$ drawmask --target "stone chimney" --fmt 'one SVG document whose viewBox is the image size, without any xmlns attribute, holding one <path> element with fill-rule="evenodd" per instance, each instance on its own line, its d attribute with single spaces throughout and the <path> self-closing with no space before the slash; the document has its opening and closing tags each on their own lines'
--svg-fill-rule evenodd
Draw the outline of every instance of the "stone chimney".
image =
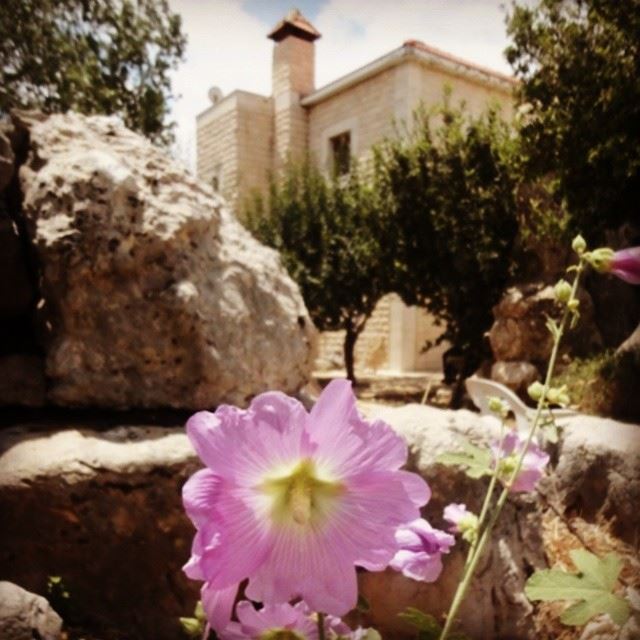
<svg viewBox="0 0 640 640">
<path fill-rule="evenodd" d="M 301 158 L 307 150 L 308 126 L 308 113 L 300 104 L 301 99 L 315 89 L 315 48 L 314 41 L 320 37 L 320 33 L 311 25 L 297 9 L 292 9 L 267 36 L 274 41 L 272 75 L 272 92 L 274 103 L 275 124 L 274 165 L 278 169 L 288 156 Z"/>
</svg>

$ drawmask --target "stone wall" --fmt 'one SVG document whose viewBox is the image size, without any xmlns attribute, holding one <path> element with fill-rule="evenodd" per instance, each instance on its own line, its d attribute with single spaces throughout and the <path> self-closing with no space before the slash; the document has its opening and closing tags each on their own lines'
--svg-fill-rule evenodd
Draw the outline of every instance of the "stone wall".
<svg viewBox="0 0 640 640">
<path fill-rule="evenodd" d="M 256 188 L 263 193 L 267 191 L 269 174 L 272 166 L 273 142 L 273 101 L 269 98 L 246 92 L 236 91 L 198 116 L 197 131 L 197 174 L 202 181 L 211 186 L 215 175 L 218 179 L 220 192 L 233 205 L 241 206 Z"/>
<path fill-rule="evenodd" d="M 389 330 L 391 307 L 393 296 L 389 295 L 382 298 L 376 307 L 356 345 L 355 358 L 356 371 L 377 372 L 388 368 L 390 334 Z M 327 331 L 320 334 L 318 358 L 314 367 L 318 370 L 344 369 L 343 347 L 345 331 Z"/>
<path fill-rule="evenodd" d="M 447 345 L 442 345 L 424 352 L 423 348 L 427 341 L 435 341 L 443 330 L 434 323 L 433 317 L 423 309 L 404 305 L 397 294 L 389 294 L 380 300 L 357 342 L 355 355 L 356 373 L 368 373 L 414 371 L 426 371 L 439 372 L 442 367 L 442 354 Z M 344 331 L 327 331 L 320 334 L 318 357 L 315 364 L 315 369 L 320 371 L 344 369 L 343 345 L 344 339 Z"/>
</svg>

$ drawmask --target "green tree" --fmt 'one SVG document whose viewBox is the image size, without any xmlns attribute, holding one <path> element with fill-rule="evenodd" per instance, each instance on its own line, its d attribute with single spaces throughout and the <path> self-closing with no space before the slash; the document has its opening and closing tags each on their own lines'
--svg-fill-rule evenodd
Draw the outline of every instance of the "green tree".
<svg viewBox="0 0 640 640">
<path fill-rule="evenodd" d="M 278 250 L 289 273 L 300 286 L 305 303 L 316 326 L 321 330 L 344 330 L 344 360 L 348 378 L 355 382 L 355 345 L 380 297 L 388 292 L 386 280 L 389 270 L 382 260 L 381 244 L 385 235 L 378 212 L 375 189 L 355 167 L 346 178 L 327 179 L 309 163 L 289 164 L 278 179 L 272 180 L 269 196 L 266 202 L 258 198 L 247 209 L 244 216 L 247 226 L 260 241 Z"/>
<path fill-rule="evenodd" d="M 601 241 L 603 230 L 639 220 L 638 205 L 640 198 L 640 0 L 542 0 L 536 6 L 514 5 L 508 20 L 508 33 L 513 41 L 506 53 L 516 75 L 520 78 L 519 99 L 527 113 L 521 132 L 530 177 L 552 175 L 556 181 L 557 201 L 566 201 L 573 231 L 578 230 L 595 242 Z"/>
<path fill-rule="evenodd" d="M 464 363 L 460 373 L 465 376 L 472 372 L 488 353 L 484 335 L 492 323 L 492 307 L 498 302 L 512 273 L 514 243 L 517 232 L 515 193 L 517 174 L 514 162 L 516 143 L 509 127 L 494 108 L 477 119 L 470 118 L 463 108 L 454 108 L 446 98 L 443 107 L 429 112 L 417 112 L 412 135 L 388 141 L 376 149 L 374 170 L 388 231 L 385 262 L 394 265 L 393 289 L 399 293 L 406 303 L 424 306 L 444 327 L 438 342 L 447 340 Z"/>
<path fill-rule="evenodd" d="M 127 126 L 163 144 L 172 140 L 171 127 L 167 124 L 168 103 L 172 96 L 169 73 L 183 57 L 186 41 L 181 29 L 181 18 L 170 11 L 167 0 L 4 0 L 0 5 L 0 113 L 15 107 L 40 109 L 48 113 L 73 109 L 88 114 L 119 114 Z"/>
</svg>

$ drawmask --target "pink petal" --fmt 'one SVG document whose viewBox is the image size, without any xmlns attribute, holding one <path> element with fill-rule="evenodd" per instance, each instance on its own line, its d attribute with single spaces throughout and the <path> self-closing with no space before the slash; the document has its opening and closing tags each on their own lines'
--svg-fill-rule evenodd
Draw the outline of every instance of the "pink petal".
<svg viewBox="0 0 640 640">
<path fill-rule="evenodd" d="M 631 284 L 640 284 L 640 247 L 633 247 L 615 252 L 611 264 L 611 272 L 618 277 Z"/>
<path fill-rule="evenodd" d="M 202 469 L 190 477 L 183 487 L 182 492 L 183 503 L 187 514 L 192 521 L 197 526 L 201 526 L 210 521 L 215 517 L 215 505 L 221 490 L 222 480 L 208 469 Z"/>
<path fill-rule="evenodd" d="M 334 380 L 326 387 L 313 408 L 309 417 L 309 434 L 312 442 L 318 444 L 314 457 L 324 461 L 339 475 L 346 475 L 370 470 L 397 469 L 406 462 L 407 450 L 405 442 L 393 430 L 390 426 L 380 420 L 369 423 L 361 418 L 356 407 L 356 400 L 351 388 L 351 383 L 345 380 Z"/>
<path fill-rule="evenodd" d="M 203 607 L 209 624 L 217 631 L 224 629 L 230 623 L 233 608 L 239 585 L 235 584 L 223 589 L 215 589 L 206 581 L 201 590 L 201 598 Z"/>
<path fill-rule="evenodd" d="M 398 527 L 419 517 L 419 504 L 410 499 L 406 490 L 404 472 L 374 472 L 350 478 L 340 511 L 335 515 L 335 525 L 328 534 L 334 537 L 335 543 L 339 545 L 353 557 L 355 564 L 371 570 L 381 570 L 386 567 L 397 550 L 395 534 Z"/>
<path fill-rule="evenodd" d="M 284 528 L 280 533 L 270 558 L 251 576 L 246 592 L 248 597 L 254 600 L 265 602 L 286 602 L 298 597 L 303 598 L 311 609 L 339 616 L 356 606 L 357 598 L 356 572 L 352 562 L 335 541 L 313 530 L 302 532 Z"/>
<path fill-rule="evenodd" d="M 217 510 L 221 517 L 218 523 L 217 544 L 208 548 L 203 551 L 200 563 L 207 580 L 216 588 L 226 587 L 234 583 L 238 583 L 253 573 L 268 557 L 273 542 L 268 530 L 267 523 L 256 514 L 256 510 L 250 506 L 251 495 L 247 497 L 246 490 L 237 489 L 228 489 L 219 497 Z"/>
</svg>

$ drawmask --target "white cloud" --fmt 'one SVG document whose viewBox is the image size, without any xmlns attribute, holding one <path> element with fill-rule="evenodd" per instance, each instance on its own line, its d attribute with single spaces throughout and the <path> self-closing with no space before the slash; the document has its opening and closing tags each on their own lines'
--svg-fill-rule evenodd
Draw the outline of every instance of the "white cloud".
<svg viewBox="0 0 640 640">
<path fill-rule="evenodd" d="M 180 14 L 183 22 L 183 29 L 188 37 L 186 60 L 173 75 L 173 92 L 180 96 L 172 110 L 172 117 L 177 123 L 177 154 L 192 163 L 195 153 L 195 116 L 210 104 L 206 94 L 211 86 L 219 86 L 225 94 L 239 88 L 266 94 L 270 93 L 271 43 L 266 37 L 265 25 L 257 19 L 244 11 L 237 0 L 170 0 L 172 10 Z"/>
<path fill-rule="evenodd" d="M 316 43 L 316 86 L 328 83 L 401 45 L 406 39 L 417 39 L 459 56 L 500 71 L 510 71 L 502 56 L 507 41 L 501 0 L 356 0 L 329 0 L 312 22 L 324 36 Z M 269 27 L 243 9 L 240 0 L 171 0 L 171 7 L 182 15 L 184 28 L 189 38 L 186 61 L 174 75 L 174 91 L 182 96 L 173 109 L 173 116 L 178 124 L 178 151 L 181 157 L 192 160 L 195 152 L 195 115 L 208 106 L 207 91 L 213 85 L 220 86 L 225 94 L 238 88 L 267 95 L 270 91 L 272 43 L 265 37 Z"/>
</svg>

